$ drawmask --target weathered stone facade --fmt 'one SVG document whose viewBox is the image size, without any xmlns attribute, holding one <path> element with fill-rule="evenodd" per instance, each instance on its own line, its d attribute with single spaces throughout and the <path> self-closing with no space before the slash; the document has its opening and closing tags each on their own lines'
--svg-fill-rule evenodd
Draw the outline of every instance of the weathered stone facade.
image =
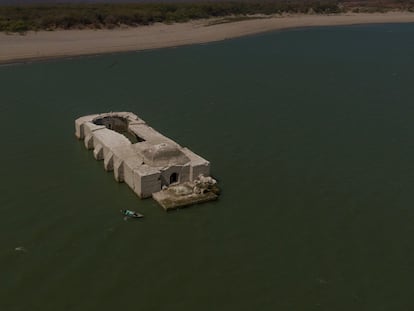
<svg viewBox="0 0 414 311">
<path fill-rule="evenodd" d="M 159 133 L 134 114 L 129 112 L 111 112 L 86 116 L 76 119 L 75 124 L 77 138 L 84 140 L 85 147 L 93 150 L 94 157 L 98 160 L 103 160 L 105 170 L 114 172 L 114 178 L 119 182 L 125 182 L 141 198 L 151 197 L 153 193 L 158 192 L 172 184 L 179 184 L 187 182 L 195 182 L 201 175 L 210 176 L 210 163 L 190 150 L 180 145 Z"/>
</svg>

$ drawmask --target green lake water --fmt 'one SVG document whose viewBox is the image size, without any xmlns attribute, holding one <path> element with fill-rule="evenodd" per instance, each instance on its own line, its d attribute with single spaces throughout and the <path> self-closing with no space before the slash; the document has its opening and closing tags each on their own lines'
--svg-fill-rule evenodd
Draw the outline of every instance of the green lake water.
<svg viewBox="0 0 414 311">
<path fill-rule="evenodd" d="M 345 310 L 414 310 L 414 24 L 300 29 L 266 34 L 223 42 L 170 49 L 79 58 L 0 67 L 1 160 L 0 203 L 0 311 L 63 310 Z M 168 213 L 151 200 L 139 200 L 127 186 L 116 182 L 74 136 L 74 119 L 80 116 L 105 111 L 133 111 L 156 129 L 211 161 L 212 171 L 223 191 L 219 201 Z M 135 209 L 146 216 L 142 221 L 125 222 L 119 212 L 121 208 Z"/>
</svg>

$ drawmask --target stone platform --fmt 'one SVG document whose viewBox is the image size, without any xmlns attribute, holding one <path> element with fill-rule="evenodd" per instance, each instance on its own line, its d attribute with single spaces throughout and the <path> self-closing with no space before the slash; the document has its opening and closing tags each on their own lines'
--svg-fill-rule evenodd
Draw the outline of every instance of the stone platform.
<svg viewBox="0 0 414 311">
<path fill-rule="evenodd" d="M 216 200 L 219 194 L 219 189 L 215 180 L 210 177 L 205 177 L 201 175 L 198 179 L 192 182 L 187 182 L 180 184 L 174 184 L 164 188 L 160 191 L 153 194 L 153 198 L 166 210 L 170 210 L 195 204 Z"/>
</svg>

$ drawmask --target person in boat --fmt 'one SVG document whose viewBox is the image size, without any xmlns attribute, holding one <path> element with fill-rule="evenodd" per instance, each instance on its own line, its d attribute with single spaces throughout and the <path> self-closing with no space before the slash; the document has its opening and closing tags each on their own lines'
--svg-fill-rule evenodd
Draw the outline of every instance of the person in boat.
<svg viewBox="0 0 414 311">
<path fill-rule="evenodd" d="M 138 218 L 142 218 L 144 216 L 142 215 L 141 214 L 134 211 L 128 210 L 121 210 L 121 213 L 126 217 Z"/>
<path fill-rule="evenodd" d="M 124 214 L 127 216 L 135 216 L 136 213 L 132 211 L 128 210 L 124 210 Z"/>
</svg>

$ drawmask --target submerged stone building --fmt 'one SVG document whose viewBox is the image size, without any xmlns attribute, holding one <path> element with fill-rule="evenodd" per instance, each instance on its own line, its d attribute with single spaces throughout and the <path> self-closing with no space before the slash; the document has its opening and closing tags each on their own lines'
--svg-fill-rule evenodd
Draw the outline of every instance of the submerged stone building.
<svg viewBox="0 0 414 311">
<path fill-rule="evenodd" d="M 209 200 L 217 198 L 217 190 L 211 191 L 215 186 L 216 182 L 211 178 L 207 178 L 210 174 L 210 163 L 187 148 L 181 146 L 172 140 L 159 133 L 134 114 L 129 112 L 113 112 L 108 113 L 89 115 L 76 119 L 75 124 L 77 138 L 84 140 L 85 147 L 92 150 L 96 160 L 103 160 L 105 170 L 114 172 L 115 179 L 119 182 L 125 182 L 141 198 L 151 197 L 155 193 L 161 192 L 157 197 L 166 203 L 159 202 L 167 209 Z M 183 191 L 183 185 L 187 190 Z M 170 185 L 174 186 L 168 190 Z M 175 201 L 174 196 L 178 196 Z"/>
</svg>

